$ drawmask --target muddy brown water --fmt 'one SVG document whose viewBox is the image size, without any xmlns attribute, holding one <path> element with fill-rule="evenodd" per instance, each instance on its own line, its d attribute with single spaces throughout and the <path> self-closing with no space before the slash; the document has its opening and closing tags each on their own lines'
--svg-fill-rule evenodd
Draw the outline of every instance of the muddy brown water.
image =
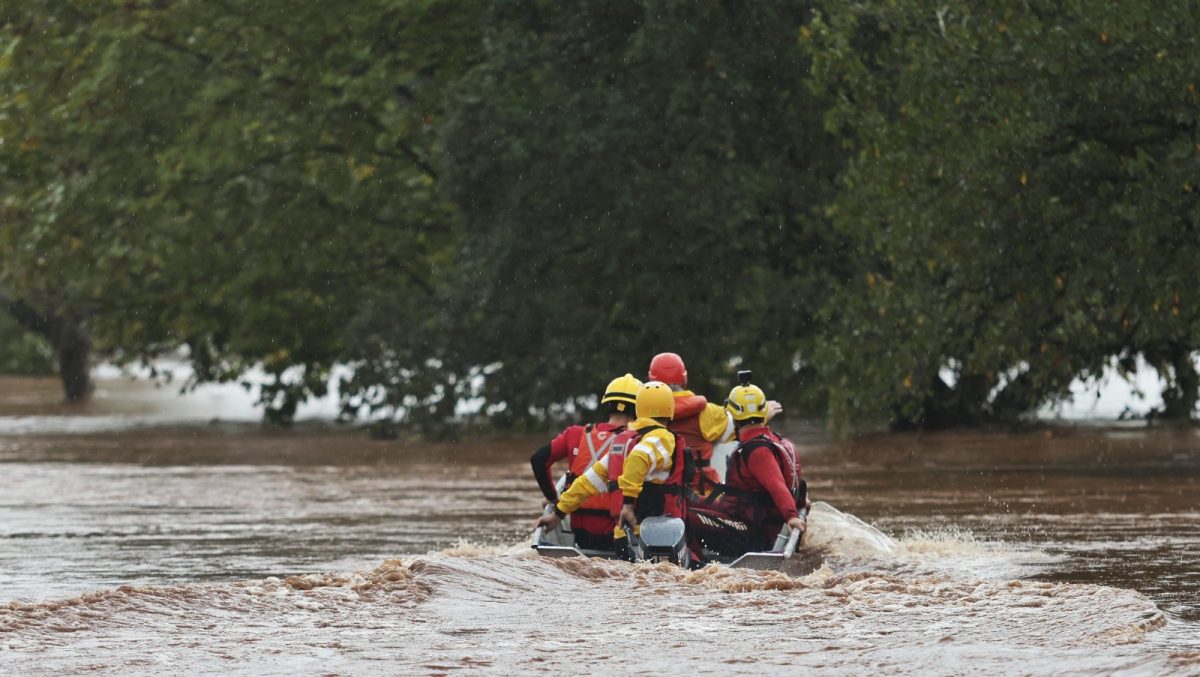
<svg viewBox="0 0 1200 677">
<path fill-rule="evenodd" d="M 541 506 L 526 460 L 540 438 L 478 440 L 457 444 L 367 440 L 361 433 L 311 423 L 286 432 L 248 424 L 211 423 L 127 395 L 141 386 L 112 385 L 109 396 L 81 410 L 59 407 L 47 382 L 0 379 L 0 674 L 240 672 L 250 674 L 449 674 L 600 671 L 618 673 L 691 670 L 706 674 L 762 674 L 808 668 L 827 674 L 899 673 L 1200 674 L 1200 434 L 1193 430 L 1077 426 L 1019 434 L 876 435 L 837 442 L 811 426 L 791 426 L 817 501 L 805 547 L 823 553 L 825 565 L 806 577 L 714 567 L 689 573 L 664 565 L 536 559 L 527 546 L 529 525 Z"/>
</svg>

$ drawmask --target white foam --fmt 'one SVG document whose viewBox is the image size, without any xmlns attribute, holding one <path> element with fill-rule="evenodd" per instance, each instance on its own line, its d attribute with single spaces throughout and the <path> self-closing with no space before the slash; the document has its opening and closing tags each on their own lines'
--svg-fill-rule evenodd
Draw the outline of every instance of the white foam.
<svg viewBox="0 0 1200 677">
<path fill-rule="evenodd" d="M 811 506 L 808 518 L 808 530 L 804 541 L 805 545 L 849 557 L 875 557 L 882 558 L 894 554 L 898 548 L 897 542 L 879 530 L 851 514 L 842 512 L 825 502 L 816 502 Z"/>
<path fill-rule="evenodd" d="M 920 530 L 908 532 L 900 539 L 894 538 L 849 513 L 845 513 L 824 502 L 813 503 L 809 517 L 809 530 L 805 537 L 805 546 L 823 551 L 827 559 L 833 560 L 835 570 L 840 566 L 931 571 L 970 578 L 1007 579 L 1030 575 L 1061 559 L 1047 554 L 1027 545 L 979 540 L 970 530 L 957 527 L 934 530 Z"/>
</svg>

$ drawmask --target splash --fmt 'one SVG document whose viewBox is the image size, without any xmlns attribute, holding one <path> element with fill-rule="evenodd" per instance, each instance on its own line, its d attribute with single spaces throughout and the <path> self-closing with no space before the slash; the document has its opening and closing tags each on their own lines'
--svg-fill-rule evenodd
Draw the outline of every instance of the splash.
<svg viewBox="0 0 1200 677">
<path fill-rule="evenodd" d="M 0 607 L 0 632 L 12 633 L 34 628 L 60 633 L 85 631 L 128 614 L 155 613 L 170 616 L 181 616 L 188 609 L 214 610 L 237 609 L 299 608 L 313 610 L 349 604 L 385 602 L 412 605 L 425 600 L 432 592 L 430 585 L 419 579 L 411 563 L 393 558 L 366 572 L 313 574 L 239 582 L 222 585 L 167 586 L 120 586 L 114 590 L 94 592 L 67 599 L 32 603 L 11 602 Z"/>
<path fill-rule="evenodd" d="M 265 580 L 263 586 L 246 586 L 247 590 L 260 594 L 270 594 L 282 590 L 281 586 L 298 591 L 310 591 L 325 588 L 343 588 L 356 594 L 361 599 L 374 599 L 381 595 L 388 595 L 394 602 L 408 597 L 413 601 L 422 601 L 431 591 L 428 585 L 418 580 L 411 564 L 399 559 L 390 559 L 370 571 L 347 575 L 331 574 L 290 576 L 281 580 L 272 577 Z"/>
<path fill-rule="evenodd" d="M 971 530 L 959 527 L 947 527 L 934 529 L 915 529 L 907 531 L 899 542 L 907 552 L 935 555 L 948 556 L 960 555 L 975 556 L 986 554 L 995 544 L 985 542 L 978 539 Z"/>
<path fill-rule="evenodd" d="M 1006 579 L 1032 575 L 1061 560 L 1027 545 L 980 540 L 970 530 L 957 527 L 910 530 L 897 540 L 851 514 L 843 512 L 825 502 L 813 503 L 809 519 L 809 530 L 805 537 L 804 546 L 818 552 L 837 569 L 875 568 L 913 573 L 936 572 L 973 578 Z"/>
<path fill-rule="evenodd" d="M 730 674 L 752 674 L 805 667 L 827 673 L 861 673 L 883 663 L 896 673 L 1005 672 L 1017 661 L 1024 672 L 1149 670 L 1155 673 L 1188 668 L 1193 654 L 1158 650 L 1145 641 L 1168 621 L 1154 605 L 1136 592 L 1100 586 L 1018 581 L 986 581 L 872 571 L 838 572 L 828 566 L 804 577 L 716 566 L 690 572 L 671 565 L 595 560 L 437 554 L 405 560 L 389 560 L 368 571 L 271 578 L 227 584 L 119 588 L 62 601 L 0 607 L 0 645 L 6 668 L 21 674 L 71 673 L 97 669 L 124 673 L 236 671 L 259 674 L 327 672 L 402 674 L 471 670 L 560 672 L 582 664 L 665 673 L 685 664 L 715 668 Z"/>
<path fill-rule="evenodd" d="M 894 538 L 850 513 L 844 512 L 825 502 L 817 502 L 812 505 L 809 515 L 809 527 L 802 544 L 801 556 L 807 553 L 829 570 L 854 570 L 873 569 L 913 573 L 931 572 L 997 579 L 1013 578 L 1032 573 L 1060 560 L 1030 547 L 978 539 L 970 530 L 954 527 L 908 531 L 901 538 Z M 507 557 L 532 558 L 538 557 L 525 540 L 504 544 L 486 544 L 460 539 L 454 546 L 425 553 L 429 556 L 473 558 Z M 580 562 L 602 562 L 581 558 L 559 560 L 560 566 L 585 567 Z M 812 567 L 788 570 L 794 581 L 801 571 L 821 566 L 813 563 Z"/>
<path fill-rule="evenodd" d="M 853 515 L 842 512 L 825 502 L 816 502 L 811 506 L 808 519 L 808 530 L 804 539 L 804 546 L 849 558 L 862 557 L 880 559 L 885 558 L 897 552 L 900 548 L 895 540 Z"/>
<path fill-rule="evenodd" d="M 461 538 L 453 546 L 439 550 L 427 552 L 427 555 L 434 556 L 440 555 L 457 557 L 472 558 L 505 556 L 535 558 L 536 554 L 526 541 L 516 543 L 502 544 L 481 544 Z"/>
</svg>

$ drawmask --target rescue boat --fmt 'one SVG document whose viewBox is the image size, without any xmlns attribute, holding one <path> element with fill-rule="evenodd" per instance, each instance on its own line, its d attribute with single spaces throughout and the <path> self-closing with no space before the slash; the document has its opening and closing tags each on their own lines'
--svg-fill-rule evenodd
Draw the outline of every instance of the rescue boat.
<svg viewBox="0 0 1200 677">
<path fill-rule="evenodd" d="M 692 553 L 687 544 L 687 527 L 682 519 L 669 517 L 650 517 L 640 523 L 638 536 L 630 539 L 630 552 L 618 553 L 612 550 L 594 550 L 576 546 L 569 515 L 553 530 L 535 529 L 531 539 L 531 547 L 541 556 L 554 558 L 573 557 L 594 557 L 610 559 L 632 559 L 642 561 L 666 561 L 688 568 L 702 563 L 715 562 L 733 567 L 763 570 L 777 570 L 793 575 L 805 575 L 819 568 L 821 561 L 820 553 L 801 547 L 801 531 L 789 533 L 788 527 L 784 527 L 771 551 L 742 553 L 736 556 L 705 550 L 700 561 L 693 561 Z M 729 443 L 714 447 L 714 466 L 724 468 L 726 459 L 736 445 Z M 560 493 L 564 489 L 562 477 L 558 487 Z"/>
</svg>

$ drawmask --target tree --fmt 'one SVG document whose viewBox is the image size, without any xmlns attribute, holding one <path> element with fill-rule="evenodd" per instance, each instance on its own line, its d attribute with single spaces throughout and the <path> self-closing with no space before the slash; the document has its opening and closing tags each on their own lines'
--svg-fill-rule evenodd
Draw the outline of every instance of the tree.
<svg viewBox="0 0 1200 677">
<path fill-rule="evenodd" d="M 370 290 L 388 290 L 419 302 L 432 294 L 431 262 L 452 240 L 455 212 L 436 192 L 437 175 L 429 160 L 443 89 L 470 65 L 479 42 L 479 8 L 472 3 L 394 1 L 333 7 L 268 0 L 251 4 L 189 1 L 169 3 L 4 2 L 0 6 L 6 49 L 0 67 L 0 148 L 4 163 L 4 230 L 0 237 L 0 289 L 13 316 L 76 357 L 61 369 L 69 398 L 83 396 L 90 344 L 121 359 L 148 358 L 174 346 L 187 346 L 199 381 L 233 379 L 258 363 L 273 377 L 262 397 L 269 413 L 286 421 L 303 397 L 323 393 L 332 363 L 345 357 L 346 333 Z"/>
<path fill-rule="evenodd" d="M 815 332 L 813 315 L 841 258 L 820 210 L 840 158 L 822 129 L 823 102 L 805 89 L 807 62 L 795 38 L 808 10 L 790 2 L 727 3 L 625 2 L 494 2 L 489 19 L 486 58 L 459 83 L 438 156 L 448 195 L 462 210 L 468 229 L 447 289 L 446 363 L 488 367 L 477 395 L 513 421 L 548 412 L 547 403 L 584 402 L 610 379 L 627 371 L 644 378 L 650 356 L 665 349 L 680 352 L 688 363 L 693 387 L 708 394 L 724 393 L 732 383 L 735 363 L 755 368 L 760 383 L 773 393 L 817 400 L 805 354 Z"/>
<path fill-rule="evenodd" d="M 1192 361 L 1200 327 L 1200 305 L 1192 299 L 1197 279 L 1192 261 L 1200 251 L 1200 211 L 1196 182 L 1200 167 L 1196 78 L 1200 61 L 1197 15 L 1191 3 L 1156 2 L 1133 6 L 1024 2 L 982 6 L 950 6 L 916 0 L 832 9 L 805 31 L 817 92 L 835 102 L 826 122 L 853 153 L 831 212 L 838 231 L 854 243 L 863 267 L 835 298 L 825 315 L 835 323 L 821 356 L 835 414 L 844 421 L 872 415 L 900 425 L 935 426 L 1010 419 L 1063 395 L 1074 378 L 1096 376 L 1114 357 L 1127 366 L 1141 353 L 1169 378 L 1167 414 L 1187 417 L 1195 409 L 1197 380 Z"/>
</svg>

